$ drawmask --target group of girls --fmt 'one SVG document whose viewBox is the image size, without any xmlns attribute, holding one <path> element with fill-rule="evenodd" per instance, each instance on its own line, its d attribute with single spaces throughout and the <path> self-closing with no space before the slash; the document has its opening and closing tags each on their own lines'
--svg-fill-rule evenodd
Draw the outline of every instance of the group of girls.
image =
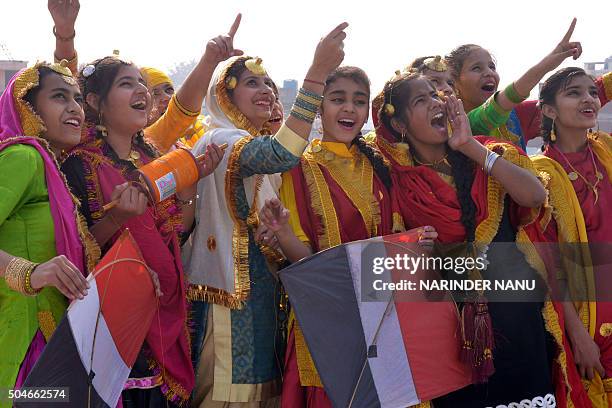
<svg viewBox="0 0 612 408">
<path fill-rule="evenodd" d="M 323 36 L 286 122 L 277 89 L 259 58 L 247 56 L 232 45 L 241 19 L 239 15 L 227 34 L 210 39 L 200 60 L 176 94 L 170 79 L 156 68 L 140 68 L 114 55 L 83 64 L 78 71 L 74 28 L 79 9 L 79 0 L 48 0 L 56 41 L 55 64 L 39 63 L 16 74 L 0 98 L 0 350 L 0 387 L 20 388 L 71 301 L 87 295 L 87 275 L 125 229 L 129 229 L 150 268 L 158 292 L 157 325 L 151 326 L 117 406 L 133 407 L 182 406 L 205 407 L 328 407 L 332 406 L 278 277 L 278 269 L 328 247 L 416 228 L 422 248 L 431 250 L 434 242 L 460 245 L 462 255 L 486 255 L 490 265 L 478 275 L 488 279 L 536 279 L 543 287 L 568 287 L 573 298 L 510 303 L 487 302 L 487 292 L 462 301 L 457 323 L 469 328 L 470 310 L 486 315 L 492 324 L 487 330 L 464 334 L 457 345 L 472 368 L 472 385 L 420 405 L 439 407 L 603 407 L 612 406 L 612 313 L 606 303 L 596 301 L 611 265 L 603 245 L 612 241 L 603 212 L 612 206 L 610 135 L 594 131 L 601 106 L 612 96 L 612 77 L 593 78 L 577 67 L 554 72 L 542 85 L 539 101 L 525 101 L 532 88 L 569 57 L 579 58 L 582 45 L 570 40 L 576 21 L 551 53 L 500 92 L 494 57 L 479 45 L 462 45 L 445 56 L 421 57 L 389 79 L 371 104 L 370 80 L 361 68 L 342 66 L 346 22 Z M 185 147 L 202 156 L 198 183 L 158 203 L 152 203 L 132 181 L 133 171 L 178 147 Z M 578 262 L 566 267 L 565 259 L 536 246 L 542 243 L 579 243 Z M 528 140 L 543 135 L 543 154 L 531 159 L 523 152 Z M 321 116 L 322 138 L 307 142 L 316 114 Z M 366 135 L 361 133 L 371 111 L 376 130 Z M 209 113 L 204 125 L 199 113 L 203 101 Z M 494 243 L 509 243 L 500 250 Z"/>
</svg>

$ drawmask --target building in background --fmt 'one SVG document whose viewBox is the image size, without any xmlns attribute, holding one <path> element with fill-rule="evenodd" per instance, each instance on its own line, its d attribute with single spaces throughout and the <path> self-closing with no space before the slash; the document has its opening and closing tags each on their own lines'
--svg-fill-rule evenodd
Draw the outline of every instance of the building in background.
<svg viewBox="0 0 612 408">
<path fill-rule="evenodd" d="M 601 62 L 590 62 L 584 63 L 584 68 L 586 72 L 593 76 L 598 77 L 608 72 L 612 71 L 612 56 L 609 56 L 605 61 Z M 599 111 L 598 120 L 599 129 L 608 133 L 612 133 L 612 103 L 609 103 Z"/>
<path fill-rule="evenodd" d="M 287 118 L 297 95 L 298 87 L 297 80 L 290 79 L 283 81 L 283 86 L 279 90 L 279 98 L 283 107 L 285 119 Z"/>
<path fill-rule="evenodd" d="M 12 77 L 20 70 L 27 67 L 27 61 L 4 60 L 0 60 L 0 94 L 5 90 L 6 86 Z"/>
</svg>

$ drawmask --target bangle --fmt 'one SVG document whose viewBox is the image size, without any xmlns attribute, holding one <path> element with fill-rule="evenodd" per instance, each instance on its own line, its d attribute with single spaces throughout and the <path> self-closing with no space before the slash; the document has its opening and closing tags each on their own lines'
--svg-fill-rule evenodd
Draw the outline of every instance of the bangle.
<svg viewBox="0 0 612 408">
<path fill-rule="evenodd" d="M 177 196 L 175 196 L 177 203 L 182 206 L 188 205 L 190 205 L 194 204 L 195 200 L 199 199 L 199 195 L 197 194 L 196 193 L 195 197 L 188 200 L 182 200 Z"/>
<path fill-rule="evenodd" d="M 490 175 L 492 171 L 493 166 L 496 161 L 500 156 L 497 153 L 487 149 L 487 154 L 485 158 L 484 168 L 485 174 Z"/>
<path fill-rule="evenodd" d="M 28 269 L 26 272 L 25 276 L 25 280 L 24 284 L 26 293 L 31 296 L 33 296 L 39 293 L 40 293 L 41 289 L 35 290 L 31 285 L 31 275 L 34 271 L 38 265 L 39 264 L 32 264 Z"/>
<path fill-rule="evenodd" d="M 326 83 L 322 82 L 313 80 L 306 78 L 305 77 L 304 82 L 311 83 L 323 86 L 324 88 L 325 84 Z"/>
<path fill-rule="evenodd" d="M 504 92 L 506 96 L 512 103 L 517 104 L 521 103 L 522 102 L 528 98 L 520 96 L 516 90 L 513 81 L 513 83 L 509 84 L 505 89 Z"/>
<path fill-rule="evenodd" d="M 53 29 L 53 33 L 54 35 L 59 41 L 66 42 L 70 41 L 74 39 L 76 35 L 76 31 L 74 29 L 72 35 L 68 37 L 61 37 L 61 36 L 57 34 L 56 28 L 54 25 Z"/>
<path fill-rule="evenodd" d="M 38 264 L 19 257 L 14 257 L 7 266 L 5 272 L 5 279 L 8 287 L 13 290 L 22 294 L 32 296 L 37 294 L 41 291 L 33 289 L 31 285 L 31 274 Z"/>
<path fill-rule="evenodd" d="M 76 51 L 75 52 L 74 56 L 70 59 L 64 59 L 66 58 L 61 59 L 56 56 L 56 54 L 54 54 L 54 61 L 55 63 L 59 63 L 63 60 L 66 60 L 69 67 L 77 62 L 78 55 Z"/>
<path fill-rule="evenodd" d="M 323 100 L 322 96 L 301 87 L 291 110 L 290 115 L 302 121 L 312 124 L 318 112 Z"/>
</svg>

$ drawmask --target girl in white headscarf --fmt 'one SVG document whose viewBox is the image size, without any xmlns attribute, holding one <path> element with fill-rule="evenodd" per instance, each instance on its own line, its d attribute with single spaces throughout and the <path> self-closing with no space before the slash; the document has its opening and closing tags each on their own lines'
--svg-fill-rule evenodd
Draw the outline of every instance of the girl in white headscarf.
<svg viewBox="0 0 612 408">
<path fill-rule="evenodd" d="M 197 383 L 192 406 L 200 407 L 268 406 L 277 404 L 280 390 L 284 343 L 280 334 L 279 310 L 280 296 L 279 285 L 269 265 L 281 255 L 269 247 L 255 243 L 254 235 L 259 223 L 257 212 L 266 199 L 276 195 L 272 175 L 286 171 L 297 165 L 306 146 L 315 112 L 322 98 L 323 82 L 329 73 L 338 66 L 344 57 L 343 46 L 347 24 L 342 23 L 321 40 L 291 115 L 275 136 L 260 136 L 266 133 L 265 124 L 270 119 L 275 99 L 272 82 L 263 67 L 261 59 L 244 56 L 234 58 L 215 71 L 205 101 L 210 117 L 210 128 L 194 147 L 195 155 L 201 154 L 209 144 L 228 145 L 226 154 L 213 175 L 199 182 L 195 232 L 192 237 L 192 250 L 186 261 L 190 284 L 188 295 L 193 302 L 196 333 L 193 342 L 197 365 Z"/>
</svg>

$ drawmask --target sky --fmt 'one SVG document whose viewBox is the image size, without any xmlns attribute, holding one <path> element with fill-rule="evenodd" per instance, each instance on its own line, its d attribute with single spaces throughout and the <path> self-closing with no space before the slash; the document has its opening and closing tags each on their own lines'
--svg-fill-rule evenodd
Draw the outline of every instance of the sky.
<svg viewBox="0 0 612 408">
<path fill-rule="evenodd" d="M 250 54 L 262 57 L 269 74 L 281 87 L 283 79 L 302 79 L 310 65 L 318 40 L 342 21 L 348 22 L 344 64 L 362 67 L 370 76 L 373 94 L 378 93 L 386 80 L 416 57 L 423 55 L 444 54 L 459 44 L 476 43 L 490 50 L 496 58 L 502 86 L 517 78 L 552 50 L 562 37 L 574 16 L 579 20 L 572 40 L 582 41 L 584 53 L 579 60 L 566 62 L 563 66 L 581 65 L 585 62 L 602 61 L 612 54 L 608 24 L 612 13 L 612 1 L 598 0 L 518 0 L 510 1 L 480 0 L 394 1 L 282 0 L 225 0 L 221 1 L 187 0 L 81 0 L 81 9 L 76 26 L 76 46 L 81 62 L 90 61 L 119 49 L 122 57 L 143 65 L 169 70 L 177 63 L 199 58 L 210 38 L 228 31 L 237 12 L 243 13 L 242 23 L 236 35 L 234 46 Z M 45 0 L 2 0 L 0 10 L 3 17 L 0 27 L 0 39 L 15 59 L 34 61 L 52 59 L 54 44 L 51 19 Z M 0 59 L 6 58 L 0 50 Z"/>
</svg>

